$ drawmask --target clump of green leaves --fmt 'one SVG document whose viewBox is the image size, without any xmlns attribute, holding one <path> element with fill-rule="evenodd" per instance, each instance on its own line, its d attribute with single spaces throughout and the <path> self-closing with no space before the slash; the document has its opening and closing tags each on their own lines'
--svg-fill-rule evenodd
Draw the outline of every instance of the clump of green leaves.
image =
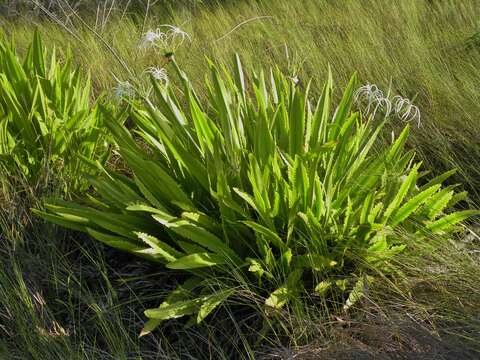
<svg viewBox="0 0 480 360">
<path fill-rule="evenodd" d="M 86 182 L 79 180 L 79 174 L 87 170 L 89 166 L 84 160 L 104 160 L 108 153 L 105 141 L 105 131 L 100 128 L 101 117 L 97 105 L 91 105 L 90 88 L 90 78 L 84 79 L 78 69 L 72 69 L 70 52 L 64 62 L 57 60 L 55 49 L 48 60 L 38 32 L 36 33 L 22 63 L 13 46 L 0 36 L 0 166 L 10 179 L 17 178 L 19 182 L 35 188 L 44 188 L 62 173 L 67 181 L 63 185 L 76 189 Z"/>
<path fill-rule="evenodd" d="M 133 114 L 141 144 L 115 118 L 106 121 L 121 155 L 134 176 L 129 177 L 114 171 L 104 170 L 104 176 L 90 179 L 99 196 L 80 204 L 59 201 L 38 214 L 55 223 L 88 233 L 105 244 L 130 252 L 189 275 L 184 284 L 170 294 L 159 307 L 144 312 L 149 319 L 142 333 L 148 333 L 163 320 L 191 315 L 193 321 L 199 323 L 220 304 L 238 291 L 247 289 L 264 298 L 266 308 L 281 308 L 301 300 L 303 294 L 314 293 L 327 297 L 344 292 L 347 308 L 358 299 L 369 278 L 368 268 L 385 269 L 392 257 L 406 248 L 399 231 L 422 240 L 429 233 L 451 232 L 458 222 L 473 214 L 470 210 L 446 215 L 446 209 L 465 195 L 456 195 L 451 187 L 442 187 L 441 182 L 452 173 L 445 174 L 420 187 L 417 183 L 421 164 L 414 161 L 414 152 L 404 150 L 408 127 L 390 144 L 380 144 L 379 133 L 384 125 L 350 110 L 356 81 L 354 75 L 335 109 L 332 102 L 333 81 L 330 74 L 320 97 L 314 104 L 308 97 L 310 84 L 305 88 L 277 70 L 245 74 L 237 57 L 234 70 L 232 74 L 210 63 L 212 79 L 205 81 L 210 100 L 206 103 L 200 101 L 184 72 L 172 61 L 182 84 L 181 92 L 153 81 L 156 99 L 135 107 Z M 373 151 L 375 144 L 380 145 L 381 151 Z"/>
</svg>

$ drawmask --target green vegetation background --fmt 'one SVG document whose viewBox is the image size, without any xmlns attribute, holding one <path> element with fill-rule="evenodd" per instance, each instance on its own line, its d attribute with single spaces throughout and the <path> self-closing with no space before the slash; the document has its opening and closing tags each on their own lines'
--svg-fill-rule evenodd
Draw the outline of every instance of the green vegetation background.
<svg viewBox="0 0 480 360">
<path fill-rule="evenodd" d="M 480 101 L 480 43 L 478 39 L 480 12 L 480 1 L 377 1 L 267 0 L 263 1 L 183 2 L 160 2 L 150 7 L 138 2 L 131 8 L 112 2 L 103 7 L 83 6 L 81 14 L 94 33 L 72 15 L 66 16 L 59 7 L 51 9 L 59 16 L 57 24 L 40 9 L 27 10 L 29 3 L 10 8 L 13 18 L 0 18 L 3 30 L 12 38 L 21 52 L 30 42 L 34 28 L 38 28 L 46 44 L 54 44 L 61 52 L 71 47 L 76 62 L 85 71 L 91 71 L 95 93 L 112 92 L 116 77 L 126 80 L 125 70 L 98 37 L 109 43 L 131 68 L 139 72 L 152 64 L 152 58 L 138 51 L 138 39 L 147 30 L 166 23 L 179 25 L 192 36 L 192 41 L 180 49 L 176 57 L 195 84 L 201 84 L 207 70 L 205 55 L 228 66 L 235 51 L 240 54 L 246 67 L 279 65 L 282 70 L 297 73 L 301 81 L 313 77 L 316 84 L 323 84 L 329 63 L 339 87 L 344 87 L 353 71 L 357 71 L 361 82 L 370 82 L 408 98 L 414 98 L 422 113 L 421 126 L 412 130 L 408 145 L 416 150 L 427 168 L 438 174 L 453 167 L 460 169 L 454 182 L 461 182 L 469 192 L 474 206 L 480 202 L 480 143 L 478 136 Z M 43 224 L 33 219 L 26 219 L 30 232 L 21 255 L 5 247 L 2 251 L 2 264 L 7 270 L 0 277 L 2 303 L 11 304 L 8 312 L 2 309 L 3 348 L 5 358 L 156 358 L 185 358 L 188 353 L 203 358 L 254 357 L 247 335 L 228 338 L 222 337 L 222 327 L 208 327 L 206 331 L 165 328 L 162 337 L 139 340 L 135 337 L 142 323 L 141 312 L 145 304 L 163 295 L 150 284 L 163 281 L 162 275 L 140 262 Z M 468 255 L 457 245 L 447 244 L 429 259 L 411 254 L 401 260 L 409 279 L 409 285 L 416 284 L 417 293 L 406 293 L 399 289 L 379 293 L 377 299 L 384 309 L 374 332 L 378 336 L 379 328 L 388 335 L 386 341 L 428 329 L 427 348 L 454 352 L 477 343 L 480 320 L 474 310 L 480 304 L 478 282 L 478 259 Z M 376 352 L 383 347 L 369 340 L 369 326 L 356 328 L 350 324 L 349 336 L 356 339 L 355 331 L 361 331 L 367 352 Z M 319 325 L 319 338 L 309 350 L 325 347 L 333 339 Z M 2 200 L 3 209 L 18 207 L 18 202 Z M 282 350 L 274 340 L 266 354 Z M 358 343 L 346 341 L 345 348 L 357 347 Z M 138 280 L 137 276 L 146 274 L 151 282 Z M 413 324 L 401 316 L 412 313 Z M 441 268 L 440 273 L 424 271 L 433 267 Z M 405 125 L 400 122 L 389 130 L 395 131 Z M 35 293 L 42 293 L 44 300 L 35 300 Z M 63 327 L 76 330 L 66 336 Z M 298 345 L 293 333 L 289 345 Z M 443 342 L 439 345 L 437 335 L 442 335 Z M 321 88 L 312 88 L 316 95 Z"/>
</svg>

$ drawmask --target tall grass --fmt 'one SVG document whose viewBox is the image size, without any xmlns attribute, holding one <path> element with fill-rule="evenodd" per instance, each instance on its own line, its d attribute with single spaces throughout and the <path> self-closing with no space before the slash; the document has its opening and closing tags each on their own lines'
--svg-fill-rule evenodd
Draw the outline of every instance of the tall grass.
<svg viewBox="0 0 480 360">
<path fill-rule="evenodd" d="M 28 211 L 20 218 L 15 211 L 22 196 L 10 181 L 2 183 L 0 195 L 1 221 L 10 227 L 0 234 L 2 273 L 0 277 L 0 357 L 16 359 L 35 358 L 109 359 L 231 358 L 271 358 L 275 355 L 304 357 L 335 356 L 355 357 L 361 354 L 412 358 L 419 354 L 478 359 L 478 286 L 479 262 L 475 252 L 476 242 L 442 241 L 432 254 L 429 244 L 412 244 L 411 249 L 396 260 L 396 273 L 405 275 L 382 281 L 358 303 L 351 317 L 337 317 L 320 323 L 318 314 L 307 310 L 303 318 L 284 317 L 298 330 L 283 337 L 273 336 L 267 339 L 261 334 L 252 331 L 252 324 L 262 323 L 262 318 L 242 318 L 243 313 L 221 309 L 216 323 L 206 322 L 201 329 L 184 329 L 176 319 L 168 322 L 154 335 L 136 338 L 143 324 L 142 313 L 179 284 L 165 282 L 164 274 L 130 257 L 104 248 L 77 234 L 64 232 L 31 217 Z M 176 56 L 196 87 L 204 81 L 205 55 L 227 65 L 235 51 L 241 54 L 247 68 L 276 64 L 304 87 L 307 78 L 324 79 L 328 63 L 341 87 L 346 84 L 351 73 L 356 69 L 362 82 L 376 83 L 381 89 L 412 99 L 422 112 L 421 128 L 413 127 L 407 146 L 415 148 L 427 168 L 438 174 L 452 167 L 460 168 L 454 180 L 463 182 L 476 202 L 480 201 L 480 152 L 476 134 L 479 109 L 480 55 L 478 44 L 478 22 L 480 7 L 478 0 L 456 1 L 398 1 L 386 3 L 374 0 L 341 2 L 324 0 L 263 1 L 186 1 L 183 5 L 167 6 L 163 3 L 149 9 L 146 17 L 144 7 L 134 14 L 121 8 L 115 9 L 101 22 L 92 17 L 84 18 L 98 34 L 94 33 L 72 15 L 66 23 L 67 31 L 44 16 L 19 18 L 12 22 L 1 21 L 4 30 L 13 37 L 20 53 L 26 53 L 35 24 L 48 44 L 55 43 L 59 54 L 71 46 L 77 64 L 85 71 L 90 70 L 95 93 L 112 92 L 117 81 L 129 78 L 125 68 L 99 38 L 105 40 L 137 75 L 150 66 L 163 65 L 152 60 L 150 54 L 139 51 L 138 40 L 145 31 L 166 23 L 179 25 L 190 33 L 192 41 L 177 51 Z M 299 347 L 305 327 L 311 331 L 307 347 Z M 13 250 L 10 246 L 13 238 L 23 240 L 24 246 Z M 385 136 L 405 125 L 400 122 L 383 132 Z M 318 95 L 322 89 L 312 87 L 311 94 Z M 154 291 L 159 283 L 166 286 L 160 291 Z M 266 340 L 258 347 L 257 339 Z M 198 93 L 205 100 L 207 93 Z"/>
</svg>

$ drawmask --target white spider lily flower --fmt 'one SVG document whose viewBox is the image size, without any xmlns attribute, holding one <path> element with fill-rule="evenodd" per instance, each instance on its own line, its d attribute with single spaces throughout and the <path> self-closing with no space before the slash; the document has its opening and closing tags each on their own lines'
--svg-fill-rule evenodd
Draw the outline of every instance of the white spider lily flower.
<svg viewBox="0 0 480 360">
<path fill-rule="evenodd" d="M 165 68 L 161 68 L 151 67 L 147 69 L 146 72 L 152 75 L 154 79 L 164 82 L 166 84 L 167 84 L 169 80 L 168 75 Z"/>
<path fill-rule="evenodd" d="M 158 29 L 154 30 L 149 30 L 142 38 L 140 43 L 140 47 L 144 49 L 161 47 L 165 47 L 164 46 L 166 39 L 166 35 Z"/>
<path fill-rule="evenodd" d="M 166 24 L 160 25 L 160 29 L 161 28 L 163 27 L 168 29 L 165 33 L 170 37 L 175 37 L 177 38 L 183 43 L 186 39 L 191 40 L 190 35 L 186 32 L 175 26 L 170 25 Z"/>
<path fill-rule="evenodd" d="M 392 105 L 388 98 L 388 96 L 384 96 L 383 92 L 374 84 L 366 84 L 355 91 L 354 96 L 354 100 L 357 104 L 361 105 L 365 105 L 363 111 L 364 115 L 371 114 L 374 118 L 379 108 L 384 110 L 385 117 L 389 116 L 392 110 Z"/>
<path fill-rule="evenodd" d="M 118 82 L 114 89 L 114 95 L 116 99 L 131 98 L 135 97 L 136 92 L 132 84 L 131 84 L 127 81 L 118 81 Z"/>
<path fill-rule="evenodd" d="M 140 41 L 140 47 L 144 49 L 154 48 L 152 49 L 168 52 L 173 52 L 177 50 L 187 39 L 191 41 L 190 35 L 176 26 L 166 24 L 162 24 L 156 29 L 147 31 Z"/>
<path fill-rule="evenodd" d="M 421 116 L 419 108 L 413 104 L 411 100 L 402 97 L 398 95 L 393 98 L 393 101 L 396 113 L 398 114 L 401 120 L 406 122 L 416 120 L 419 127 L 421 123 Z"/>
<path fill-rule="evenodd" d="M 354 94 L 354 100 L 362 110 L 362 114 L 374 117 L 380 108 L 386 118 L 391 115 L 395 115 L 403 121 L 408 122 L 408 121 L 417 120 L 419 128 L 421 124 L 421 117 L 419 108 L 413 104 L 411 100 L 402 97 L 397 95 L 390 99 L 388 94 L 384 95 L 382 91 L 374 84 L 368 84 L 367 84 L 357 89 Z"/>
</svg>

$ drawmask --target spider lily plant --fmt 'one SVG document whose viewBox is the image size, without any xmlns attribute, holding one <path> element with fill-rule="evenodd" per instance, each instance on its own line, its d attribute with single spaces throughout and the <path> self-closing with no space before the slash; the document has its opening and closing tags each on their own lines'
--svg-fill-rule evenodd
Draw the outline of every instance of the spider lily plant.
<svg viewBox="0 0 480 360">
<path fill-rule="evenodd" d="M 101 116 L 97 106 L 90 104 L 90 78 L 83 79 L 79 70 L 72 69 L 71 54 L 67 54 L 64 64 L 57 60 L 55 49 L 48 60 L 38 32 L 34 37 L 23 62 L 19 59 L 13 46 L 0 37 L 0 166 L 10 178 L 21 178 L 23 182 L 35 188 L 46 186 L 61 173 L 65 175 L 70 188 L 77 189 L 83 183 L 78 176 L 90 166 L 80 158 L 100 160 L 105 159 L 108 153 L 104 139 L 105 132 L 99 128 Z"/>
<path fill-rule="evenodd" d="M 362 282 L 368 279 L 369 268 L 385 269 L 392 257 L 405 249 L 400 232 L 423 239 L 428 233 L 453 232 L 455 224 L 474 213 L 469 211 L 446 214 L 446 208 L 462 198 L 449 187 L 441 187 L 449 172 L 422 186 L 416 185 L 421 164 L 414 161 L 414 151 L 404 151 L 409 126 L 390 144 L 380 144 L 381 151 L 376 150 L 382 125 L 351 111 L 356 80 L 353 76 L 337 106 L 332 103 L 332 79 L 329 75 L 320 98 L 313 103 L 309 98 L 309 85 L 302 89 L 278 70 L 246 74 L 237 56 L 232 74 L 210 63 L 211 79 L 205 82 L 210 101 L 202 102 L 183 71 L 173 62 L 181 83 L 181 92 L 152 80 L 156 98 L 143 105 L 134 105 L 135 136 L 113 118 L 106 120 L 119 152 L 131 171 L 131 177 L 105 168 L 103 175 L 90 180 L 98 195 L 82 204 L 60 201 L 48 205 L 39 215 L 58 224 L 87 233 L 105 244 L 137 255 L 188 275 L 186 280 L 157 307 L 144 311 L 148 320 L 141 334 L 146 334 L 166 319 L 188 316 L 195 322 L 200 322 L 219 305 L 245 287 L 263 299 L 266 310 L 290 306 L 307 294 L 315 293 L 327 297 L 343 293 L 347 307 L 361 296 Z"/>
</svg>

